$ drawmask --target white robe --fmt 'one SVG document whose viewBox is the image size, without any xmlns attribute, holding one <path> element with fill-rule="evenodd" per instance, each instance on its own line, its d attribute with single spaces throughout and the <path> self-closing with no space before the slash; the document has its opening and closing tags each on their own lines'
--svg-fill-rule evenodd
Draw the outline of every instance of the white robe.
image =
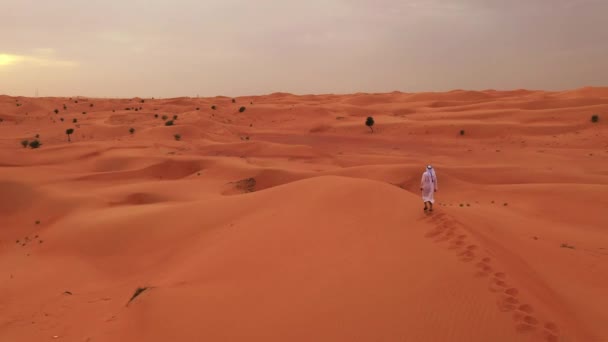
<svg viewBox="0 0 608 342">
<path fill-rule="evenodd" d="M 435 190 L 438 190 L 437 178 L 434 170 L 426 170 L 422 175 L 421 183 L 422 193 L 422 197 L 424 202 L 429 202 L 434 203 L 434 194 Z"/>
</svg>

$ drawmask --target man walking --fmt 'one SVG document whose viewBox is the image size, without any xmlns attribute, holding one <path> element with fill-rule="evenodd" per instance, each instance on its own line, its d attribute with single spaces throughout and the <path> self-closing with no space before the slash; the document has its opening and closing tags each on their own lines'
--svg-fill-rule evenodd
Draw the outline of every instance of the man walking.
<svg viewBox="0 0 608 342">
<path fill-rule="evenodd" d="M 421 187 L 420 187 L 424 204 L 424 211 L 433 211 L 434 194 L 438 189 L 437 177 L 436 176 L 435 171 L 431 165 L 428 165 L 425 171 L 422 175 L 421 183 Z"/>
</svg>

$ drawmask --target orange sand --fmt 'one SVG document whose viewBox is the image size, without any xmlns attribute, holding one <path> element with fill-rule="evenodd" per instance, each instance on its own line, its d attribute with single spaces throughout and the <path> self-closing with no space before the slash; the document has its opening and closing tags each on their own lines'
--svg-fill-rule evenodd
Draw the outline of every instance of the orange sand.
<svg viewBox="0 0 608 342">
<path fill-rule="evenodd" d="M 0 341 L 427 341 L 608 341 L 608 88 L 587 88 L 568 92 L 505 91 L 297 96 L 282 93 L 237 98 L 234 105 L 229 98 L 120 99 L 0 97 Z M 435 214 L 424 215 L 418 186 L 425 164 L 435 164 L 440 184 Z M 38 134 L 43 145 L 37 150 L 23 148 L 19 143 Z M 170 128 L 153 114 L 179 116 Z M 363 123 L 369 114 L 376 120 L 373 135 Z M 149 288 L 126 305 L 138 286 Z M 594 113 L 600 114 L 599 124 L 589 122 Z M 76 129 L 68 144 L 66 128 Z"/>
</svg>

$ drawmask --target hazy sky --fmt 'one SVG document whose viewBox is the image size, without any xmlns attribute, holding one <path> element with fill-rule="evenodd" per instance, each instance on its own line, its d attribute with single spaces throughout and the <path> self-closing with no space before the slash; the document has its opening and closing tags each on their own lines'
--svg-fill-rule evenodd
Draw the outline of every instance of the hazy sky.
<svg viewBox="0 0 608 342">
<path fill-rule="evenodd" d="M 275 0 L 113 0 L 95 1 L 69 0 L 0 0 L 0 94 L 33 96 L 37 87 L 41 96 L 156 97 L 266 94 L 278 91 L 297 93 L 332 93 L 406 91 L 439 91 L 455 89 L 566 89 L 592 85 L 608 85 L 608 0 Z"/>
</svg>

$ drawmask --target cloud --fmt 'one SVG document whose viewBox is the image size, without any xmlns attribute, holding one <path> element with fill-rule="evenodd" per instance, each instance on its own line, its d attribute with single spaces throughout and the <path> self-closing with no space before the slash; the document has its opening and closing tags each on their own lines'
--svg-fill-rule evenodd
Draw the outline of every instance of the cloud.
<svg viewBox="0 0 608 342">
<path fill-rule="evenodd" d="M 74 67 L 78 66 L 78 63 L 74 61 L 55 59 L 52 55 L 53 53 L 52 49 L 44 49 L 44 51 L 38 51 L 38 54 L 26 55 L 21 55 L 4 53 L 0 53 L 0 68 L 3 68 L 20 65 L 43 67 Z"/>
<path fill-rule="evenodd" d="M 114 31 L 105 31 L 99 33 L 98 36 L 101 40 L 113 43 L 126 44 L 128 44 L 134 41 L 134 38 L 130 35 L 124 32 Z"/>
</svg>

